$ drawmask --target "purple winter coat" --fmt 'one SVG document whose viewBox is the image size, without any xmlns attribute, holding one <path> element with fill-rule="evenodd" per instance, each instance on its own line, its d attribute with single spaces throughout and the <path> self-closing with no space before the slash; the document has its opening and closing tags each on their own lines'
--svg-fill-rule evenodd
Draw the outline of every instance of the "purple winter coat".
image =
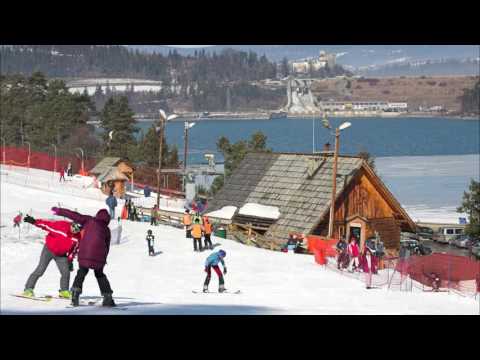
<svg viewBox="0 0 480 360">
<path fill-rule="evenodd" d="M 110 221 L 110 215 L 106 209 L 102 209 L 98 211 L 95 217 L 84 215 L 78 213 L 67 209 L 59 208 L 56 213 L 59 216 L 64 216 L 82 225 L 83 237 L 79 243 L 78 258 L 79 264 L 81 267 L 100 270 L 105 266 L 107 256 L 109 251 L 111 235 L 108 225 Z"/>
</svg>

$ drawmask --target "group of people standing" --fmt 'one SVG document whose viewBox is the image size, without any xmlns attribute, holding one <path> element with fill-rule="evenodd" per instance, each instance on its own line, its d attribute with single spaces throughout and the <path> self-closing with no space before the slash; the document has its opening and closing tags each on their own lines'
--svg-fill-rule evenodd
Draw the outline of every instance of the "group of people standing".
<svg viewBox="0 0 480 360">
<path fill-rule="evenodd" d="M 213 250 L 213 245 L 211 241 L 211 235 L 213 230 L 213 226 L 209 221 L 208 217 L 205 216 L 201 217 L 197 212 L 193 217 L 190 213 L 190 210 L 186 209 L 185 213 L 183 217 L 183 224 L 185 228 L 186 232 L 186 238 L 193 238 L 193 247 L 195 252 L 204 250 L 208 249 Z M 202 246 L 202 234 L 204 239 L 204 246 Z"/>
<path fill-rule="evenodd" d="M 372 274 L 377 274 L 378 262 L 378 258 L 376 255 L 376 249 L 368 243 L 366 243 L 361 254 L 356 236 L 352 236 L 347 244 L 344 238 L 341 238 L 336 245 L 337 254 L 337 269 L 342 270 L 346 269 L 351 273 L 362 270 L 365 275 L 366 289 L 372 289 Z"/>
<path fill-rule="evenodd" d="M 23 296 L 34 297 L 34 289 L 38 280 L 45 272 L 51 260 L 55 260 L 61 274 L 60 283 L 59 298 L 71 299 L 72 306 L 79 306 L 79 300 L 85 278 L 90 269 L 94 271 L 103 299 L 103 306 L 115 306 L 112 296 L 113 292 L 106 276 L 103 271 L 109 251 L 111 234 L 108 225 L 111 218 L 106 209 L 99 210 L 95 216 L 83 215 L 77 212 L 62 208 L 52 207 L 53 215 L 62 216 L 71 220 L 52 221 L 40 219 L 35 219 L 27 214 L 23 221 L 31 224 L 47 232 L 45 243 L 41 253 L 38 265 L 29 277 L 25 285 Z M 69 289 L 70 273 L 73 269 L 73 260 L 78 253 L 79 268 L 70 291 Z"/>
</svg>

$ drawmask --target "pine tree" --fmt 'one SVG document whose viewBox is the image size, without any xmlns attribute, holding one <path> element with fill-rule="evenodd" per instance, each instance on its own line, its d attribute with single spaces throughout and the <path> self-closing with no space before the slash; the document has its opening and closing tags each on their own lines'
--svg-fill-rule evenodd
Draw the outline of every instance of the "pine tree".
<svg viewBox="0 0 480 360">
<path fill-rule="evenodd" d="M 463 212 L 468 214 L 469 219 L 469 223 L 466 228 L 466 233 L 472 236 L 476 237 L 480 237 L 480 183 L 471 178 L 471 181 L 468 192 L 464 192 L 463 198 L 461 206 L 457 208 L 457 212 Z"/>
<path fill-rule="evenodd" d="M 134 114 L 129 107 L 127 97 L 122 96 L 117 98 L 113 97 L 108 99 L 100 115 L 101 126 L 104 130 L 103 139 L 106 146 L 106 153 L 111 156 L 125 157 L 128 158 L 130 148 L 129 147 L 136 144 L 134 134 L 140 130 L 134 126 L 136 122 L 133 116 Z M 109 135 L 112 134 L 112 139 L 110 140 Z"/>
</svg>

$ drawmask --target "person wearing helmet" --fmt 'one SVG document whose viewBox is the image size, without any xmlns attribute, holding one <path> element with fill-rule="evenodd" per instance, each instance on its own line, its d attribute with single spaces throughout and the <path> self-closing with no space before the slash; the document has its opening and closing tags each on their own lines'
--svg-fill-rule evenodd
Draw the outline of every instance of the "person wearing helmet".
<svg viewBox="0 0 480 360">
<path fill-rule="evenodd" d="M 36 268 L 29 277 L 26 283 L 23 296 L 34 297 L 34 289 L 38 280 L 45 272 L 51 260 L 55 260 L 57 266 L 61 274 L 60 283 L 59 297 L 68 299 L 72 297 L 69 290 L 70 274 L 70 265 L 74 258 L 80 237 L 81 226 L 77 223 L 66 221 L 51 221 L 40 219 L 34 219 L 31 215 L 26 215 L 24 221 L 48 232 L 45 238 L 45 244 L 41 253 L 39 262 Z"/>
<path fill-rule="evenodd" d="M 110 248 L 111 233 L 108 226 L 111 219 L 110 215 L 106 209 L 100 209 L 95 216 L 84 215 L 67 209 L 54 207 L 51 209 L 55 215 L 66 217 L 82 225 L 83 234 L 82 239 L 79 245 L 78 256 L 79 269 L 78 270 L 72 286 L 72 306 L 79 306 L 79 297 L 82 292 L 83 282 L 90 269 L 93 269 L 101 293 L 103 297 L 102 305 L 109 307 L 116 306 L 112 296 L 113 291 L 107 278 L 103 271 Z"/>
<path fill-rule="evenodd" d="M 148 248 L 149 256 L 153 256 L 155 255 L 154 250 L 154 238 L 155 238 L 153 234 L 152 235 L 152 230 L 148 230 L 147 233 L 146 239 L 148 246 Z"/>
<path fill-rule="evenodd" d="M 186 209 L 183 218 L 183 223 L 185 227 L 186 233 L 186 238 L 192 238 L 191 233 L 192 217 L 191 217 L 189 209 Z"/>
<path fill-rule="evenodd" d="M 226 290 L 224 284 L 224 279 L 223 275 L 226 274 L 227 270 L 224 260 L 226 256 L 226 252 L 224 250 L 220 250 L 217 252 L 215 252 L 208 256 L 205 263 L 205 271 L 207 274 L 204 284 L 203 288 L 203 292 L 208 292 L 208 288 L 211 277 L 211 269 L 213 268 L 217 275 L 219 279 L 219 292 L 221 293 Z M 221 262 L 224 269 L 223 274 L 222 273 L 218 265 Z"/>
<path fill-rule="evenodd" d="M 209 249 L 212 250 L 213 248 L 212 242 L 211 241 L 212 225 L 209 221 L 208 217 L 205 216 L 203 219 L 204 235 L 204 241 L 205 249 Z"/>
<path fill-rule="evenodd" d="M 204 227 L 200 224 L 200 220 L 199 219 L 195 219 L 195 223 L 192 225 L 191 234 L 193 238 L 194 251 L 203 251 L 202 243 L 201 241 L 202 235 L 203 230 L 204 232 Z M 197 245 L 198 243 L 198 247 L 197 249 Z"/>
</svg>

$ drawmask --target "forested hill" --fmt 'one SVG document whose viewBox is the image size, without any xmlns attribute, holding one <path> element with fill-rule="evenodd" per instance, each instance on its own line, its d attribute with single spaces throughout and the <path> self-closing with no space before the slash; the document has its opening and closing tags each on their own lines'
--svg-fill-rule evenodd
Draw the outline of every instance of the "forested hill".
<svg viewBox="0 0 480 360">
<path fill-rule="evenodd" d="M 95 45 L 16 45 L 14 46 L 0 46 L 0 72 L 5 75 L 12 74 L 30 75 L 38 70 L 49 77 L 64 78 L 80 78 L 101 77 L 142 78 L 169 82 L 174 79 L 180 83 L 187 83 L 203 81 L 244 81 L 274 78 L 276 74 L 276 65 L 265 57 L 251 51 L 241 51 L 226 49 L 219 53 L 210 53 L 200 50 L 192 55 L 181 56 L 174 48 L 167 54 L 149 54 L 118 45 L 101 46 Z"/>
</svg>

